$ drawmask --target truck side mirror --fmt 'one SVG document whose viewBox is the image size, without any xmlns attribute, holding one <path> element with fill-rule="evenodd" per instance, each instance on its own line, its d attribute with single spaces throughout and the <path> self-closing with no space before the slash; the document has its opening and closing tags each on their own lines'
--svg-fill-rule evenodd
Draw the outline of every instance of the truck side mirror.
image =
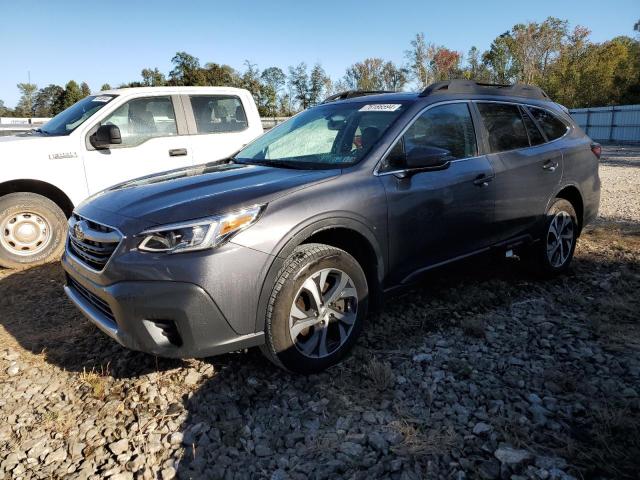
<svg viewBox="0 0 640 480">
<path fill-rule="evenodd" d="M 118 126 L 110 124 L 111 125 L 101 125 L 94 134 L 90 136 L 89 140 L 92 146 L 97 149 L 108 149 L 110 145 L 118 144 L 122 143 L 121 133 Z"/>
</svg>

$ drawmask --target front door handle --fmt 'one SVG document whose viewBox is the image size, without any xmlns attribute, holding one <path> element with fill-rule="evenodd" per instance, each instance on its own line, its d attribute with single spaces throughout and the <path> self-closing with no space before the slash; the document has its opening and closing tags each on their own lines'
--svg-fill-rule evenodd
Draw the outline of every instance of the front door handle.
<svg viewBox="0 0 640 480">
<path fill-rule="evenodd" d="M 558 163 L 551 160 L 547 160 L 542 166 L 543 169 L 546 170 L 550 172 L 554 172 L 559 165 Z"/>
<path fill-rule="evenodd" d="M 171 157 L 182 156 L 186 156 L 187 154 L 187 149 L 185 148 L 180 148 L 176 149 L 170 149 L 169 152 L 169 156 Z"/>
<path fill-rule="evenodd" d="M 481 187 L 488 187 L 489 183 L 493 178 L 493 176 L 488 176 L 485 174 L 480 174 L 473 181 L 474 185 Z"/>
</svg>

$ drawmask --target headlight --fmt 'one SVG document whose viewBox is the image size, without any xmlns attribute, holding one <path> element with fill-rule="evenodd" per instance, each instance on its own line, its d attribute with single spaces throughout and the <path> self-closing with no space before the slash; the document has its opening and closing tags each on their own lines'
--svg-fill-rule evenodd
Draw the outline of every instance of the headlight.
<svg viewBox="0 0 640 480">
<path fill-rule="evenodd" d="M 151 252 L 178 253 L 208 249 L 219 245 L 238 232 L 246 228 L 257 221 L 265 205 L 257 205 L 241 210 L 219 216 L 181 223 L 167 225 L 146 230 L 139 234 L 138 237 L 143 237 L 137 248 L 142 251 Z"/>
</svg>

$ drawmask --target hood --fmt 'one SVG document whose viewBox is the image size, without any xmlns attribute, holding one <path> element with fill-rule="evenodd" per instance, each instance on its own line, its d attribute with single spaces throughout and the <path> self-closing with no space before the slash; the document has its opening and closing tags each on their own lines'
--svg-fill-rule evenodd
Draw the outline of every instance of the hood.
<svg viewBox="0 0 640 480">
<path fill-rule="evenodd" d="M 314 183 L 339 175 L 340 169 L 324 170 L 300 170 L 228 163 L 229 164 L 210 164 L 185 168 L 148 176 L 126 182 L 107 189 L 89 198 L 78 207 L 78 213 L 82 215 L 84 211 L 87 216 L 95 209 L 156 224 L 167 224 L 205 217 L 260 203 L 265 203 Z"/>
<path fill-rule="evenodd" d="M 35 132 L 26 132 L 22 133 L 11 135 L 6 135 L 0 136 L 0 144 L 13 143 L 21 143 L 49 138 L 54 138 L 43 135 Z"/>
<path fill-rule="evenodd" d="M 30 161 L 43 159 L 47 159 L 49 155 L 62 154 L 77 156 L 75 145 L 68 136 L 46 136 L 36 133 L 25 134 L 6 136 L 0 136 L 0 160 L 11 159 L 24 159 L 28 158 Z M 0 177 L 3 172 L 0 169 Z"/>
</svg>

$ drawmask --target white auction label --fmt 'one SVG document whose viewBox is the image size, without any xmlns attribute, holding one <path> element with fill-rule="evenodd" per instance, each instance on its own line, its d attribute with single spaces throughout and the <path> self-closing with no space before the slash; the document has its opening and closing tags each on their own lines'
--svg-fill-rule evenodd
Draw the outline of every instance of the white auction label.
<svg viewBox="0 0 640 480">
<path fill-rule="evenodd" d="M 374 111 L 383 112 L 391 112 L 395 111 L 401 107 L 401 104 L 368 104 L 359 109 L 359 111 L 364 112 L 376 112 Z"/>
</svg>

